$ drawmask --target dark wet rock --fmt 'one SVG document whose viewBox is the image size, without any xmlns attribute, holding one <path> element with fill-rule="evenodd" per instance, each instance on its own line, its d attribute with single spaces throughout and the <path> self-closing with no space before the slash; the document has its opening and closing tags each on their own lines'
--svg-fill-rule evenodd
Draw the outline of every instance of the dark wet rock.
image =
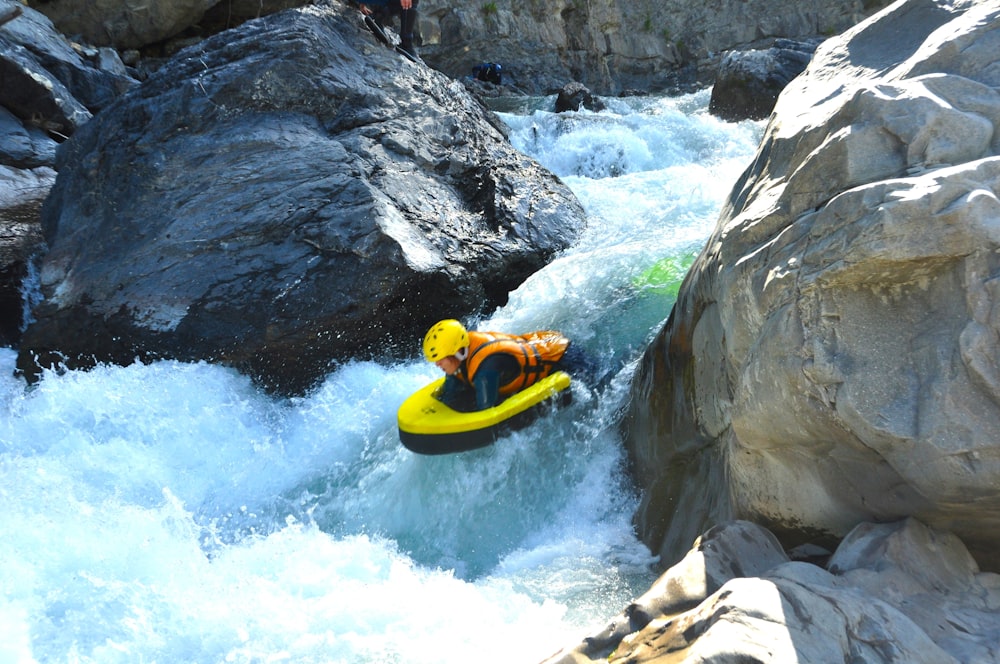
<svg viewBox="0 0 1000 664">
<path fill-rule="evenodd" d="M 601 99 L 592 94 L 588 88 L 579 82 L 570 82 L 563 86 L 556 97 L 555 106 L 555 112 L 578 111 L 584 109 L 596 112 L 605 109 L 605 104 Z"/>
<path fill-rule="evenodd" d="M 355 358 L 414 356 L 425 328 L 440 317 L 473 315 L 504 303 L 509 292 L 572 242 L 584 224 L 583 208 L 557 178 L 510 146 L 497 119 L 458 83 L 376 44 L 355 11 L 336 3 L 280 13 L 249 22 L 185 51 L 77 132 L 58 154 L 59 179 L 44 209 L 45 235 L 50 247 L 41 269 L 42 301 L 22 343 L 18 366 L 33 379 L 41 367 L 63 362 L 73 367 L 160 357 L 215 361 L 239 368 L 277 392 L 298 393 L 317 383 L 335 363 Z"/>
<path fill-rule="evenodd" d="M 772 111 L 779 95 L 788 83 L 806 68 L 819 42 L 813 41 L 796 41 L 784 39 L 775 41 L 774 46 L 765 50 L 740 51 L 727 53 L 720 64 L 713 88 L 709 107 L 710 113 L 730 121 L 749 119 L 765 119 Z"/>
<path fill-rule="evenodd" d="M 58 32 L 49 20 L 38 11 L 24 7 L 18 16 L 0 26 L 0 66 L 2 70 L 0 81 L 5 107 L 27 121 L 33 118 L 49 123 L 57 123 L 72 130 L 121 95 L 136 82 L 127 72 L 114 51 L 75 44 Z M 11 0 L 0 0 L 0 11 L 17 4 Z"/>
</svg>

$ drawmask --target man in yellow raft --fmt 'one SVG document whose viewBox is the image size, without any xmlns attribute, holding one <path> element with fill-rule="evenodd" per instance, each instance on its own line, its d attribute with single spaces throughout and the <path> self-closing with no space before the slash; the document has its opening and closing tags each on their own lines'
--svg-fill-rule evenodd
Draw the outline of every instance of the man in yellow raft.
<svg viewBox="0 0 1000 664">
<path fill-rule="evenodd" d="M 519 335 L 491 332 L 468 331 L 458 320 L 446 319 L 433 325 L 424 337 L 423 350 L 426 360 L 433 362 L 448 375 L 438 398 L 456 410 L 481 410 L 495 406 L 509 396 L 532 385 L 557 370 L 567 371 L 571 375 L 579 371 L 590 373 L 593 367 L 586 356 L 571 345 L 571 341 L 557 331 L 537 331 Z"/>
</svg>

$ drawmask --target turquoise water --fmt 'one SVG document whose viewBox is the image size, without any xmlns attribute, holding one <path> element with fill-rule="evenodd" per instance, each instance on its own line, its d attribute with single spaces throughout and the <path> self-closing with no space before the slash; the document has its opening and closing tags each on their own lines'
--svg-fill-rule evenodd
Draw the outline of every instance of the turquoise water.
<svg viewBox="0 0 1000 664">
<path fill-rule="evenodd" d="M 561 176 L 586 206 L 591 224 L 580 242 L 526 282 L 480 326 L 512 330 L 561 328 L 618 373 L 601 398 L 578 389 L 573 405 L 488 449 L 447 457 L 418 457 L 398 445 L 394 411 L 410 392 L 436 376 L 436 370 L 415 359 L 395 365 L 349 363 L 304 399 L 279 400 L 266 396 L 236 372 L 206 364 L 168 362 L 50 375 L 30 392 L 13 376 L 14 351 L 0 351 L 0 662 L 172 662 L 533 663 L 603 625 L 656 577 L 655 561 L 631 530 L 636 498 L 625 475 L 617 419 L 637 355 L 668 316 L 680 271 L 709 235 L 724 198 L 756 148 L 760 125 L 722 123 L 706 114 L 708 92 L 675 99 L 651 97 L 609 101 L 609 111 L 558 115 L 538 111 L 502 114 L 515 145 Z"/>
</svg>

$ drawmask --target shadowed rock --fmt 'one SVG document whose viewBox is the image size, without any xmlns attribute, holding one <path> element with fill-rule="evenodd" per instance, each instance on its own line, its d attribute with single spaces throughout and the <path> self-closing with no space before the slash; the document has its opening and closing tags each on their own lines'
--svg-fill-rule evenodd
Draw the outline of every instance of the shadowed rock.
<svg viewBox="0 0 1000 664">
<path fill-rule="evenodd" d="M 799 74 L 806 68 L 816 47 L 816 42 L 804 42 L 782 39 L 769 49 L 727 53 L 719 67 L 712 90 L 709 112 L 729 121 L 748 119 L 766 119 L 771 112 L 781 91 Z"/>
</svg>

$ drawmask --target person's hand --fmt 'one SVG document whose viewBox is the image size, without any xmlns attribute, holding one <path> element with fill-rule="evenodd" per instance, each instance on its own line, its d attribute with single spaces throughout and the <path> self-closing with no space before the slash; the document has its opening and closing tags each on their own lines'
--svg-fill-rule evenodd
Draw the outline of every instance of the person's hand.
<svg viewBox="0 0 1000 664">
<path fill-rule="evenodd" d="M 402 9 L 405 10 L 410 10 L 412 7 L 412 0 L 400 0 L 400 4 Z"/>
<path fill-rule="evenodd" d="M 366 15 L 371 15 L 371 10 L 367 5 L 363 4 L 359 4 L 359 8 L 362 13 Z"/>
</svg>

